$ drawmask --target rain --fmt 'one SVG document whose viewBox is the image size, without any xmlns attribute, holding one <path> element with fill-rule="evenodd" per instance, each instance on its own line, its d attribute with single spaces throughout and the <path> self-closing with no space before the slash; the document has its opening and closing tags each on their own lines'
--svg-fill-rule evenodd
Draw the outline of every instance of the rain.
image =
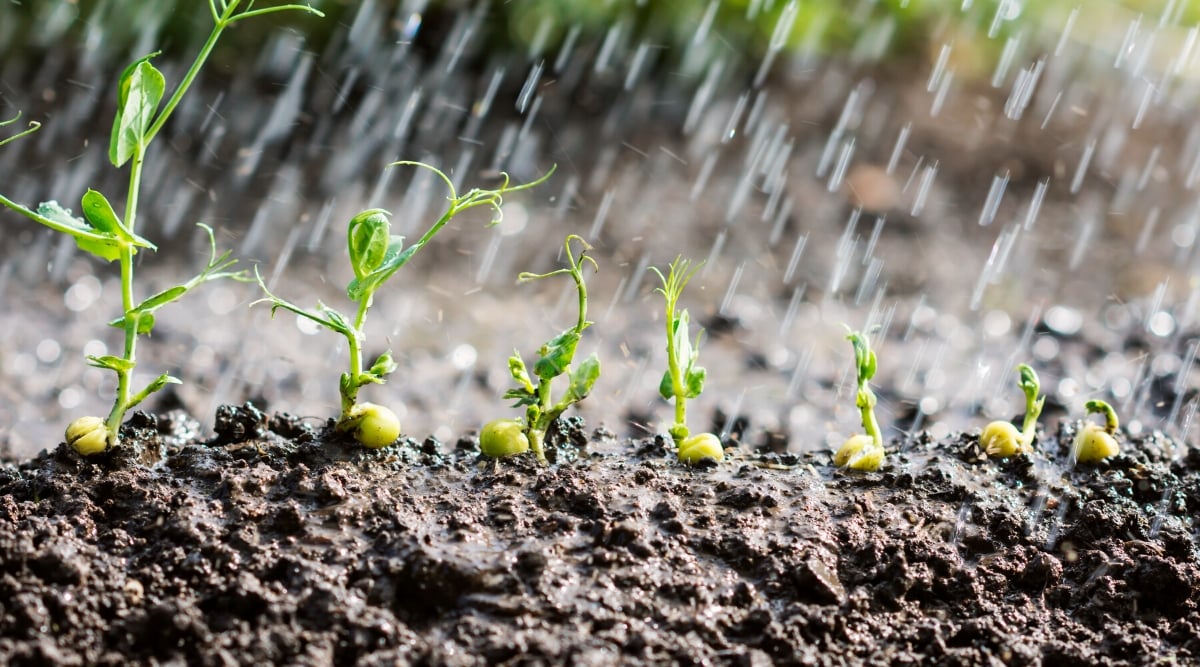
<svg viewBox="0 0 1200 667">
<path fill-rule="evenodd" d="M 490 3 L 395 2 L 318 3 L 329 19 L 289 17 L 232 33 L 178 111 L 145 174 L 140 232 L 161 248 L 140 256 L 138 289 L 147 295 L 193 273 L 207 256 L 198 221 L 215 227 L 218 244 L 260 271 L 273 291 L 301 305 L 343 305 L 349 277 L 341 225 L 364 207 L 391 210 L 398 233 L 416 236 L 441 212 L 445 187 L 428 173 L 389 163 L 420 159 L 447 171 L 457 188 L 532 180 L 558 165 L 549 184 L 507 198 L 496 227 L 484 213 L 458 218 L 379 294 L 368 321 L 368 356 L 392 348 L 400 367 L 387 384 L 364 390 L 400 413 L 407 434 L 452 440 L 508 412 L 506 359 L 515 347 L 527 355 L 572 321 L 571 293 L 550 283 L 516 284 L 517 273 L 557 267 L 565 235 L 581 234 L 600 270 L 588 276 L 594 323 L 580 345 L 604 361 L 603 375 L 579 414 L 624 436 L 663 430 L 670 411 L 656 391 L 665 360 L 662 307 L 647 269 L 683 255 L 706 263 L 682 301 L 706 330 L 700 354 L 710 382 L 691 412 L 726 433 L 741 416 L 748 445 L 782 432 L 791 451 L 823 450 L 858 428 L 844 327 L 879 325 L 881 412 L 888 437 L 922 430 L 939 439 L 1020 410 L 1011 369 L 1022 360 L 1037 366 L 1051 400 L 1043 420 L 1078 418 L 1088 397 L 1114 402 L 1130 432 L 1194 437 L 1198 303 L 1195 190 L 1200 179 L 1196 29 L 1181 3 L 1093 16 L 1067 3 L 940 2 L 935 10 L 862 1 L 844 15 L 815 15 L 795 0 L 687 3 L 663 30 L 652 3 L 598 3 L 600 18 Z M 206 13 L 126 0 L 0 5 L 0 116 L 40 120 L 42 131 L 0 149 L 1 192 L 18 202 L 76 202 L 89 186 L 118 197 L 124 176 L 105 160 L 114 79 L 126 62 L 163 46 L 157 65 L 176 83 L 198 46 Z M 0 281 L 5 336 L 0 358 L 0 441 L 17 456 L 53 446 L 73 416 L 106 413 L 114 380 L 82 359 L 119 348 L 119 331 L 103 325 L 120 311 L 115 268 L 84 256 L 71 241 L 4 211 Z M 140 349 L 138 382 L 168 371 L 185 382 L 148 405 L 153 410 L 181 407 L 205 421 L 220 404 L 247 401 L 321 421 L 335 413 L 347 346 L 339 337 L 259 305 L 256 285 L 227 282 L 206 286 L 163 312 L 154 334 Z M 1070 501 L 1054 499 L 1046 532 Z M 837 20 L 851 22 L 849 43 L 834 30 Z"/>
</svg>

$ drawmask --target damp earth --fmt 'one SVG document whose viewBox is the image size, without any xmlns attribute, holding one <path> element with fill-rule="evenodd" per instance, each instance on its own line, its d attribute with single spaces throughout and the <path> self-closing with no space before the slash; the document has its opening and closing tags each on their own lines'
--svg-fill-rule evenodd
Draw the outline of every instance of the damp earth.
<svg viewBox="0 0 1200 667">
<path fill-rule="evenodd" d="M 1200 660 L 1198 380 L 1200 127 L 1193 112 L 1200 88 L 1199 11 L 1193 2 L 1116 2 L 1104 13 L 1056 1 L 648 3 L 582 18 L 516 3 L 373 0 L 318 3 L 330 20 L 293 19 L 233 33 L 167 126 L 144 181 L 141 232 L 160 246 L 139 256 L 139 289 L 150 295 L 193 273 L 208 251 L 193 222 L 214 226 L 218 245 L 259 270 L 273 290 L 304 305 L 346 303 L 345 221 L 367 206 L 392 210 L 399 234 L 418 234 L 446 194 L 429 174 L 384 166 L 397 159 L 424 159 L 464 183 L 532 180 L 557 164 L 552 181 L 504 201 L 504 222 L 489 229 L 487 216 L 457 220 L 377 298 L 368 327 L 368 357 L 392 348 L 398 371 L 363 395 L 398 412 L 406 436 L 381 451 L 362 451 L 331 433 L 347 348 L 327 332 L 258 305 L 256 285 L 213 284 L 164 311 L 138 353 L 138 384 L 167 371 L 185 381 L 144 404 L 125 424 L 125 445 L 85 461 L 60 442 L 66 422 L 108 410 L 115 382 L 82 359 L 119 350 L 120 283 L 113 269 L 38 226 L 0 213 L 0 662 L 7 664 L 845 664 L 1186 664 Z M 125 175 L 106 164 L 115 75 L 131 60 L 162 46 L 161 69 L 177 81 L 207 30 L 205 12 L 131 0 L 0 4 L 0 121 L 20 110 L 43 129 L 0 150 L 0 190 L 18 202 L 77 201 L 86 187 L 120 193 Z M 573 232 L 592 244 L 591 319 L 579 352 L 599 354 L 604 370 L 592 394 L 553 429 L 550 462 L 481 460 L 475 434 L 485 421 L 518 415 L 502 398 L 513 348 L 528 356 L 575 317 L 572 290 L 516 283 L 518 273 L 558 268 L 563 237 Z M 688 413 L 727 445 L 724 464 L 679 466 L 665 434 L 671 407 L 656 392 L 665 363 L 661 304 L 649 272 L 680 254 L 705 263 L 682 300 L 700 326 L 708 385 Z M 876 474 L 834 470 L 831 451 L 859 426 L 846 326 L 873 331 L 887 462 Z M 983 456 L 976 433 L 988 419 L 1019 419 L 1018 362 L 1037 368 L 1047 400 L 1033 454 L 1003 462 Z M 1066 451 L 1089 398 L 1108 400 L 1122 417 L 1121 455 L 1095 466 L 1072 466 Z"/>
<path fill-rule="evenodd" d="M 936 442 L 925 436 L 895 440 L 887 464 L 877 474 L 834 471 L 828 454 L 789 454 L 736 446 L 724 464 L 686 468 L 675 463 L 662 436 L 633 440 L 568 419 L 552 436 L 554 464 L 540 467 L 529 454 L 499 462 L 482 458 L 472 437 L 447 444 L 431 438 L 369 453 L 334 437 L 331 427 L 246 406 L 220 408 L 213 439 L 196 440 L 194 421 L 182 413 L 136 414 L 126 426 L 126 445 L 86 461 L 64 446 L 0 470 L 1 660 L 8 665 L 235 664 L 798 664 L 1095 665 L 1188 663 L 1200 658 L 1200 574 L 1191 509 L 1200 503 L 1200 448 L 1178 453 L 1165 437 L 1139 438 L 1099 468 L 1065 468 L 1069 428 L 1040 436 L 1037 454 L 1003 462 L 986 458 L 971 435 Z"/>
</svg>

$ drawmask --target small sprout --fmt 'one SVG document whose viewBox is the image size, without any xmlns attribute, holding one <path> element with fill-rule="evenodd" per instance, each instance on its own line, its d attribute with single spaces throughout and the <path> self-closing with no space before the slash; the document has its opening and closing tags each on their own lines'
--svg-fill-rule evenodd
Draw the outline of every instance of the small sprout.
<svg viewBox="0 0 1200 667">
<path fill-rule="evenodd" d="M 854 349 L 857 374 L 856 406 L 860 411 L 862 423 L 866 434 L 856 434 L 847 439 L 834 456 L 834 463 L 840 467 L 866 471 L 874 471 L 880 468 L 885 457 L 882 436 L 874 411 L 877 400 L 875 395 L 869 386 L 869 382 L 875 375 L 877 364 L 875 352 L 871 349 L 867 335 L 848 329 L 847 339 L 851 341 Z"/>
<path fill-rule="evenodd" d="M 1119 428 L 1119 421 L 1114 409 L 1107 403 L 1101 400 L 1089 400 L 1085 405 L 1086 414 L 1103 413 L 1105 417 L 1104 427 L 1092 422 L 1085 422 L 1078 431 L 1072 446 L 1071 455 L 1074 461 L 1082 463 L 1095 463 L 1118 454 L 1119 448 L 1115 436 Z"/>
<path fill-rule="evenodd" d="M 363 401 L 352 408 L 349 415 L 337 424 L 338 431 L 351 433 L 356 440 L 368 448 L 377 449 L 393 444 L 400 435 L 401 429 L 399 419 L 390 408 Z"/>
<path fill-rule="evenodd" d="M 682 463 L 694 464 L 707 457 L 719 461 L 724 460 L 724 452 L 718 437 L 708 432 L 691 437 L 686 422 L 686 400 L 700 396 L 706 379 L 706 370 L 696 364 L 703 330 L 697 333 L 694 343 L 689 337 L 689 315 L 686 309 L 678 310 L 678 302 L 683 290 L 699 270 L 703 263 L 692 266 L 690 261 L 679 256 L 670 264 L 666 276 L 657 267 L 650 267 L 660 278 L 663 287 L 655 289 L 665 298 L 666 330 L 668 366 L 659 384 L 659 393 L 666 400 L 675 400 L 674 422 L 669 432 L 677 448 L 677 456 Z"/>
<path fill-rule="evenodd" d="M 430 170 L 446 184 L 450 192 L 448 208 L 417 242 L 404 247 L 404 237 L 390 234 L 390 213 L 381 209 L 371 209 L 360 212 L 349 221 L 347 229 L 347 249 L 354 277 L 346 287 L 347 298 L 358 305 L 353 319 L 319 302 L 314 310 L 306 309 L 273 295 L 256 268 L 257 281 L 265 296 L 252 304 L 270 302 L 272 317 L 280 308 L 292 312 L 345 337 L 349 347 L 349 370 L 340 377 L 341 413 L 335 428 L 338 432 L 350 433 L 364 446 L 372 448 L 383 447 L 395 441 L 400 432 L 399 421 L 391 410 L 374 404 L 358 402 L 359 390 L 367 384 L 385 384 L 387 377 L 398 368 L 390 351 L 384 352 L 364 371 L 363 353 L 365 321 L 376 291 L 402 267 L 452 219 L 463 211 L 480 206 L 489 206 L 494 212 L 493 224 L 500 222 L 504 194 L 531 188 L 547 180 L 553 172 L 553 167 L 543 177 L 526 184 L 511 187 L 506 174 L 500 188 L 488 190 L 476 188 L 459 195 L 449 177 L 437 168 L 421 162 L 399 161 L 388 166 L 408 165 Z"/>
<path fill-rule="evenodd" d="M 523 421 L 519 419 L 498 419 L 485 424 L 479 435 L 479 442 L 481 451 L 484 455 L 495 458 L 504 458 L 521 454 L 529 451 L 530 447 L 529 439 L 525 433 L 525 426 Z"/>
<path fill-rule="evenodd" d="M 532 377 L 518 350 L 508 360 L 509 372 L 517 387 L 507 391 L 503 397 L 516 400 L 514 407 L 527 406 L 524 422 L 516 420 L 497 420 L 486 425 L 480 435 L 480 446 L 484 454 L 498 457 L 518 454 L 531 448 L 540 462 L 545 464 L 544 441 L 547 430 L 567 408 L 588 396 L 600 374 L 600 362 L 594 353 L 573 369 L 571 365 L 583 331 L 593 323 L 587 320 L 587 291 L 583 273 L 585 262 L 598 269 L 595 260 L 585 253 L 592 248 L 578 235 L 569 235 L 564 244 L 568 266 L 545 274 L 521 273 L 517 280 L 524 282 L 560 275 L 569 275 L 575 283 L 579 310 L 576 324 L 541 346 L 538 352 L 539 358 L 533 367 Z M 565 393 L 557 403 L 552 400 L 551 385 L 554 378 L 565 374 L 570 379 Z M 571 241 L 578 242 L 582 249 L 578 257 L 572 252 Z M 522 427 L 514 430 L 513 424 Z M 532 378 L 537 377 L 536 386 Z"/>
<path fill-rule="evenodd" d="M 85 416 L 74 420 L 67 428 L 65 434 L 66 443 L 83 456 L 90 456 L 104 452 L 108 445 L 108 432 L 104 420 L 99 417 L 91 416 Z"/>
<path fill-rule="evenodd" d="M 1026 409 L 1022 429 L 1019 433 L 1015 426 L 1007 421 L 993 421 L 986 426 L 980 437 L 980 443 L 988 455 L 1003 458 L 1033 452 L 1032 443 L 1036 433 L 1037 421 L 1040 415 L 1045 401 L 1044 397 L 1038 398 L 1040 384 L 1036 372 L 1027 364 L 1020 364 L 1017 368 L 1019 374 L 1018 385 L 1026 396 Z"/>
</svg>

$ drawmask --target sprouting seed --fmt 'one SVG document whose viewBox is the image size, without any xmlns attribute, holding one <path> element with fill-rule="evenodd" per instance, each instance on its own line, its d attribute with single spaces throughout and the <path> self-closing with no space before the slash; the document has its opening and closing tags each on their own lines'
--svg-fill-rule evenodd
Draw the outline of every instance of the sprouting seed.
<svg viewBox="0 0 1200 667">
<path fill-rule="evenodd" d="M 1017 368 L 1019 374 L 1018 385 L 1026 396 L 1026 409 L 1022 429 L 1019 433 L 1014 425 L 1007 421 L 993 421 L 985 427 L 980 437 L 980 444 L 988 455 L 1003 458 L 1032 452 L 1032 443 L 1036 433 L 1037 422 L 1045 401 L 1045 397 L 1038 398 L 1040 384 L 1036 372 L 1027 364 L 1020 364 Z"/>
<path fill-rule="evenodd" d="M 499 457 L 515 455 L 532 449 L 540 463 L 545 463 L 544 441 L 547 430 L 570 406 L 588 396 L 600 374 L 600 362 L 594 352 L 576 367 L 571 367 L 582 332 L 593 323 L 586 319 L 588 295 L 583 273 L 585 262 L 597 268 L 596 261 L 585 253 L 592 248 L 578 235 L 569 235 L 564 244 L 568 266 L 545 274 L 521 273 L 517 280 L 524 282 L 560 275 L 569 275 L 575 283 L 578 296 L 579 309 L 577 323 L 541 346 L 531 375 L 518 350 L 508 360 L 509 372 L 516 385 L 504 394 L 504 398 L 517 400 L 513 407 L 526 406 L 525 420 L 501 419 L 486 424 L 480 432 L 480 449 L 486 456 Z M 557 402 L 552 399 L 552 380 L 564 374 L 570 379 L 566 391 Z M 571 249 L 573 240 L 583 248 L 577 257 Z"/>
<path fill-rule="evenodd" d="M 394 443 L 401 431 L 398 418 L 390 408 L 372 403 L 358 403 L 359 390 L 367 384 L 382 384 L 397 367 L 390 350 L 383 353 L 364 371 L 362 351 L 365 338 L 364 325 L 376 291 L 402 267 L 452 219 L 463 211 L 480 206 L 489 206 L 495 213 L 491 225 L 501 222 L 503 198 L 505 194 L 531 188 L 547 180 L 554 172 L 553 167 L 539 179 L 522 185 L 510 186 L 507 174 L 497 189 L 474 189 L 459 195 L 449 177 L 436 167 L 421 162 L 399 161 L 388 166 L 408 165 L 430 170 L 444 181 L 450 192 L 449 206 L 417 242 L 405 247 L 403 237 L 390 234 L 390 213 L 382 209 L 365 210 L 353 217 L 347 226 L 347 245 L 350 262 L 355 276 L 346 287 L 347 297 L 358 306 L 352 319 L 319 301 L 314 310 L 306 309 L 276 296 L 269 290 L 257 268 L 255 275 L 265 297 L 251 304 L 270 302 L 272 317 L 281 307 L 345 337 L 349 347 L 349 370 L 340 377 L 341 412 L 335 427 L 338 432 L 349 434 L 366 447 L 379 448 Z"/>
<path fill-rule="evenodd" d="M 857 378 L 856 407 L 860 410 L 862 424 L 866 434 L 856 434 L 847 439 L 834 455 L 834 462 L 837 466 L 859 470 L 874 471 L 880 468 L 885 457 L 882 435 L 874 411 L 877 399 L 868 382 L 874 377 L 877 367 L 876 353 L 871 348 L 867 334 L 847 329 L 848 333 L 847 338 L 854 347 Z"/>
<path fill-rule="evenodd" d="M 1079 429 L 1072 445 L 1071 456 L 1074 461 L 1081 463 L 1095 463 L 1118 454 L 1119 447 L 1115 437 L 1119 428 L 1119 421 L 1114 409 L 1105 401 L 1093 399 L 1086 402 L 1085 407 L 1086 414 L 1101 413 L 1106 417 L 1104 426 L 1091 422 L 1086 422 Z"/>
<path fill-rule="evenodd" d="M 686 464 L 696 464 L 705 459 L 724 460 L 724 449 L 720 440 L 712 433 L 690 434 L 686 421 L 686 400 L 701 396 L 706 378 L 706 369 L 697 365 L 700 342 L 703 331 L 698 332 L 694 342 L 689 338 L 689 315 L 686 309 L 678 310 L 678 300 L 686 286 L 699 270 L 703 263 L 692 266 L 691 261 L 679 256 L 670 264 L 666 276 L 656 267 L 650 267 L 660 278 L 663 287 L 655 288 L 665 298 L 666 330 L 668 366 L 659 384 L 659 393 L 666 400 L 674 400 L 674 422 L 668 430 L 676 446 L 678 459 Z"/>
</svg>

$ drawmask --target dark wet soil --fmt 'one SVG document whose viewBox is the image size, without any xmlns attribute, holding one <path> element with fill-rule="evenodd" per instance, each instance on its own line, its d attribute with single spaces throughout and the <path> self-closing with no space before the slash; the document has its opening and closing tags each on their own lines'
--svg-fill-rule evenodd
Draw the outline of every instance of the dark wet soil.
<svg viewBox="0 0 1200 667">
<path fill-rule="evenodd" d="M 25 463 L 0 466 L 0 665 L 747 664 L 873 664 L 1024 665 L 1191 664 L 1200 659 L 1200 572 L 1194 515 L 1200 506 L 1200 452 L 1155 435 L 1124 443 L 1123 454 L 1097 467 L 1071 470 L 1061 464 L 1073 426 L 1042 436 L 1036 455 L 1006 462 L 985 459 L 970 434 L 934 443 L 927 437 L 892 441 L 887 464 L 879 474 L 844 473 L 830 468 L 828 454 L 776 454 L 731 447 L 727 463 L 690 470 L 674 463 L 663 439 L 621 440 L 573 421 L 559 430 L 555 461 L 545 468 L 525 458 L 497 463 L 480 459 L 475 442 L 408 441 L 372 453 L 329 438 L 325 424 L 227 406 L 219 411 L 213 440 L 197 441 L 197 423 L 180 412 L 135 416 L 127 426 L 127 445 L 87 462 L 62 445 Z"/>
</svg>

